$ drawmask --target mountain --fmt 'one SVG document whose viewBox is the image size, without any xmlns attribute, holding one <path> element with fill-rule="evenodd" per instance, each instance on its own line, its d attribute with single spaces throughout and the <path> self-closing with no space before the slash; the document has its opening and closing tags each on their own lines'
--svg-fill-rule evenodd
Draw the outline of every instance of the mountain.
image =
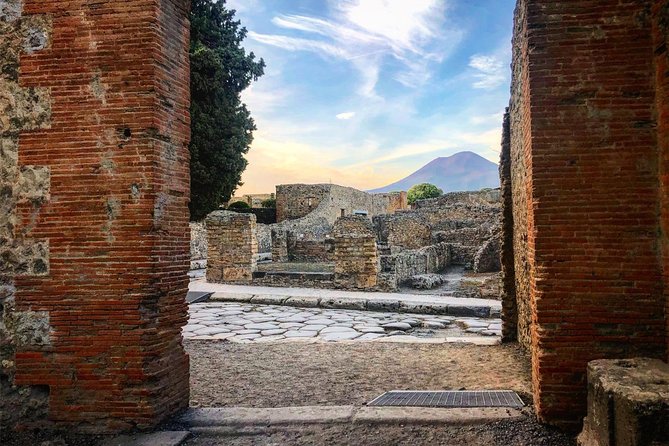
<svg viewBox="0 0 669 446">
<path fill-rule="evenodd" d="M 500 186 L 498 165 L 470 151 L 463 151 L 448 157 L 440 157 L 435 159 L 415 172 L 403 179 L 384 187 L 369 191 L 373 193 L 400 191 L 406 191 L 414 185 L 421 183 L 430 183 L 435 185 L 446 192 L 479 190 L 483 188 L 496 188 Z"/>
</svg>

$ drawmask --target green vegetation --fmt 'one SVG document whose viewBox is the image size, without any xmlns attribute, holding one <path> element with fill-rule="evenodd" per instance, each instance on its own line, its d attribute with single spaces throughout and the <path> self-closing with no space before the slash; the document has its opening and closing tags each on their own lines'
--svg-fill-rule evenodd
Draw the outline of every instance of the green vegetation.
<svg viewBox="0 0 669 446">
<path fill-rule="evenodd" d="M 257 62 L 254 53 L 247 54 L 241 44 L 248 32 L 234 17 L 234 10 L 225 9 L 225 0 L 193 0 L 191 10 L 191 36 L 190 51 L 191 73 L 191 121 L 192 125 L 190 149 L 191 157 L 191 197 L 190 208 L 192 220 L 199 220 L 228 200 L 241 183 L 241 175 L 248 164 L 244 156 L 248 151 L 253 138 L 252 134 L 256 127 L 248 109 L 241 101 L 240 93 L 264 73 L 265 62 L 261 59 Z"/>
<path fill-rule="evenodd" d="M 422 183 L 413 186 L 408 190 L 407 194 L 408 204 L 414 204 L 418 200 L 438 197 L 442 195 L 443 191 L 434 185 L 429 183 Z"/>
<path fill-rule="evenodd" d="M 249 204 L 243 201 L 237 201 L 228 205 L 228 209 L 235 210 L 250 209 L 251 207 Z"/>
<path fill-rule="evenodd" d="M 262 207 L 264 208 L 268 208 L 272 209 L 276 208 L 276 199 L 274 198 L 268 198 L 270 199 L 263 200 L 261 203 Z"/>
</svg>

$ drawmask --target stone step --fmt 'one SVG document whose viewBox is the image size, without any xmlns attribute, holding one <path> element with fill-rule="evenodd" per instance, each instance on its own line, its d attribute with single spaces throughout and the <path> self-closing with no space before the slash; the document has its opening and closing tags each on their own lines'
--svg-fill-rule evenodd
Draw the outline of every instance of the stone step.
<svg viewBox="0 0 669 446">
<path fill-rule="evenodd" d="M 330 425 L 341 424 L 418 425 L 468 425 L 489 423 L 497 421 L 522 419 L 524 415 L 518 409 L 502 408 L 455 408 L 392 407 L 319 406 L 304 406 L 298 407 L 264 408 L 234 407 L 214 408 L 191 408 L 175 421 L 191 431 L 201 435 L 227 433 L 232 433 L 236 429 L 250 428 L 263 429 L 280 426 Z"/>
</svg>

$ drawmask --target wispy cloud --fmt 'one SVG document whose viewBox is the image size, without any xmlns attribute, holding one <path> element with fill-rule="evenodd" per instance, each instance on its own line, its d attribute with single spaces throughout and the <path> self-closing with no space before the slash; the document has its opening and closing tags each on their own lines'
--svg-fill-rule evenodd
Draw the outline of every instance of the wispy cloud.
<svg viewBox="0 0 669 446">
<path fill-rule="evenodd" d="M 340 120 L 349 120 L 353 118 L 356 114 L 355 112 L 345 112 L 336 115 L 336 118 Z"/>
<path fill-rule="evenodd" d="M 504 62 L 500 57 L 493 55 L 477 55 L 471 56 L 469 66 L 475 70 L 474 77 L 477 80 L 472 84 L 473 88 L 490 90 L 498 87 L 507 81 L 507 77 Z"/>
<path fill-rule="evenodd" d="M 357 92 L 360 96 L 379 99 L 376 88 L 385 57 L 393 57 L 403 68 L 390 76 L 404 86 L 414 88 L 424 85 L 431 77 L 432 65 L 440 62 L 457 46 L 464 32 L 452 26 L 447 26 L 447 2 L 443 0 L 423 0 L 401 1 L 377 0 L 330 0 L 331 17 L 327 19 L 302 15 L 278 15 L 271 20 L 273 24 L 285 30 L 306 33 L 308 38 L 276 34 L 249 33 L 249 37 L 258 42 L 291 51 L 310 51 L 327 58 L 333 57 L 349 62 L 360 74 L 360 85 Z"/>
</svg>

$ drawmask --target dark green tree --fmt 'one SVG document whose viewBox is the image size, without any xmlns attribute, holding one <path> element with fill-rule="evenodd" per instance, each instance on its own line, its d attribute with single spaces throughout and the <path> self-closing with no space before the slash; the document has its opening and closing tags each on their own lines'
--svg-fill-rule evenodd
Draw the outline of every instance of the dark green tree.
<svg viewBox="0 0 669 446">
<path fill-rule="evenodd" d="M 414 204 L 417 200 L 440 197 L 444 192 L 436 186 L 432 184 L 428 183 L 423 183 L 412 186 L 407 192 L 408 204 Z"/>
<path fill-rule="evenodd" d="M 248 152 L 256 127 L 249 111 L 241 99 L 240 93 L 264 73 L 264 59 L 257 60 L 252 52 L 248 54 L 241 45 L 248 32 L 235 17 L 235 11 L 226 9 L 224 0 L 193 0 L 191 10 L 190 60 L 191 64 L 191 194 L 190 211 L 192 220 L 199 220 L 228 200 L 241 183 L 241 176 L 247 165 L 244 155 Z"/>
</svg>

